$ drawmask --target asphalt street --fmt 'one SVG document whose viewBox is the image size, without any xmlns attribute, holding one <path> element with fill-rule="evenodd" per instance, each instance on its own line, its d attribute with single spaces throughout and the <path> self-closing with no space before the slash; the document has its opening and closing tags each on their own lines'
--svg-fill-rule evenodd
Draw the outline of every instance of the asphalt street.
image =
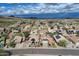
<svg viewBox="0 0 79 59">
<path fill-rule="evenodd" d="M 18 55 L 27 54 L 32 54 L 39 55 L 37 54 L 44 55 L 61 55 L 59 56 L 64 55 L 75 55 L 73 56 L 78 55 L 79 57 L 79 49 L 73 48 L 75 49 L 71 49 L 65 48 L 67 49 L 63 48 L 64 49 L 60 48 L 61 49 L 53 48 L 28 48 L 18 49 L 13 48 L 9 49 L 4 49 L 11 52 L 13 56 L 14 55 Z"/>
</svg>

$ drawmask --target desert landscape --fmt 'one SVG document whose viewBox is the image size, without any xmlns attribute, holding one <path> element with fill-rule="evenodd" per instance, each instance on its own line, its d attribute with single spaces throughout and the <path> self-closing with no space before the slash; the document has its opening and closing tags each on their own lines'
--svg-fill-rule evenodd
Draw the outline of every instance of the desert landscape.
<svg viewBox="0 0 79 59">
<path fill-rule="evenodd" d="M 39 48 L 37 47 L 48 48 L 79 48 L 79 19 L 26 19 L 22 18 L 10 17 L 0 17 L 0 48 L 27 48 L 32 47 Z"/>
</svg>

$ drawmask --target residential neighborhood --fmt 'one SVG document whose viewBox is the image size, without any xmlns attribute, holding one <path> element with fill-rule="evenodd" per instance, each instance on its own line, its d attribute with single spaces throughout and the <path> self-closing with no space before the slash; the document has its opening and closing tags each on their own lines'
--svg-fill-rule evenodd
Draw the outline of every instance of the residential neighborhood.
<svg viewBox="0 0 79 59">
<path fill-rule="evenodd" d="M 79 20 L 77 19 L 58 19 L 60 20 L 54 19 L 22 19 L 14 23 L 10 24 L 9 23 L 8 27 L 6 22 L 5 24 L 7 25 L 2 26 L 0 26 L 0 48 L 27 48 L 31 47 L 36 48 L 41 48 L 39 47 L 44 48 L 79 48 Z M 18 20 L 17 18 L 16 20 Z"/>
</svg>

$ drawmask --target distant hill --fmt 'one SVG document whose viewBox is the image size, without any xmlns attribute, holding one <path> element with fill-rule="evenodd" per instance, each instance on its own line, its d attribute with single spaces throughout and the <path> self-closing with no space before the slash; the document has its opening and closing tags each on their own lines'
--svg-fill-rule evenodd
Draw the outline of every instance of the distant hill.
<svg viewBox="0 0 79 59">
<path fill-rule="evenodd" d="M 75 18 L 79 18 L 79 13 L 77 12 L 73 12 L 75 13 L 45 13 L 35 14 L 36 13 L 29 14 L 24 14 L 18 15 L 14 15 L 14 17 L 27 18 L 39 18 L 37 19 L 41 18 L 48 19 L 53 19 L 51 18 L 56 19 L 62 19 L 67 18 L 65 19 Z"/>
<path fill-rule="evenodd" d="M 21 19 L 19 17 L 15 17 L 14 15 L 14 17 L 10 16 L 0 16 L 0 20 L 4 19 L 5 20 L 9 19 L 7 20 L 12 20 Z"/>
<path fill-rule="evenodd" d="M 0 14 L 0 18 L 10 18 L 8 19 L 13 18 L 24 18 L 37 19 L 75 19 L 73 18 L 78 19 L 79 19 L 79 12 L 76 12 L 72 13 L 44 13 L 34 14 L 36 13 L 26 14 L 14 15 L 3 15 L 1 16 Z"/>
</svg>

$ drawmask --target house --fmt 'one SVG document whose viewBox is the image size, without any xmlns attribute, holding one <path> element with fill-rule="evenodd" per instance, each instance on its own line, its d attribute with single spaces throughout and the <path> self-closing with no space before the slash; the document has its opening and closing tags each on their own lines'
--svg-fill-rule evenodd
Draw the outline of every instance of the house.
<svg viewBox="0 0 79 59">
<path fill-rule="evenodd" d="M 13 31 L 12 33 L 11 31 L 8 35 L 9 39 L 12 39 L 14 35 Z"/>
<path fill-rule="evenodd" d="M 28 37 L 30 37 L 29 40 L 30 41 L 33 39 L 35 39 L 35 42 L 38 42 L 39 40 L 39 35 L 33 34 L 32 34 Z"/>
<path fill-rule="evenodd" d="M 74 30 L 66 30 L 67 34 L 74 34 Z"/>
<path fill-rule="evenodd" d="M 30 34 L 37 34 L 38 30 L 31 30 Z"/>
<path fill-rule="evenodd" d="M 26 25 L 24 29 L 22 30 L 26 30 L 32 26 L 30 25 Z"/>
<path fill-rule="evenodd" d="M 46 37 L 47 37 L 49 45 L 52 47 L 55 47 L 53 46 L 57 47 L 57 45 L 54 39 L 55 38 L 50 37 L 52 36 L 47 35 Z M 54 45 L 54 46 L 51 45 L 55 44 Z"/>
<path fill-rule="evenodd" d="M 0 31 L 3 31 L 4 29 L 5 28 L 1 28 L 0 26 Z"/>
<path fill-rule="evenodd" d="M 15 48 L 24 48 L 23 45 L 23 43 L 20 43 L 16 44 Z"/>
<path fill-rule="evenodd" d="M 77 43 L 79 41 L 79 37 L 78 37 L 73 34 L 69 34 L 71 35 L 65 35 L 66 38 L 70 41 L 74 43 Z"/>
<path fill-rule="evenodd" d="M 79 48 L 79 42 L 77 42 L 75 47 L 78 48 Z"/>
<path fill-rule="evenodd" d="M 67 40 L 64 36 L 60 35 L 55 35 L 53 36 L 56 42 L 59 42 L 61 40 Z"/>
<path fill-rule="evenodd" d="M 14 33 L 20 32 L 17 30 L 12 30 L 13 34 Z"/>
<path fill-rule="evenodd" d="M 42 42 L 42 46 L 44 47 L 48 47 L 48 39 L 43 39 Z"/>
<path fill-rule="evenodd" d="M 14 41 L 15 39 L 15 43 L 20 43 L 23 39 L 23 37 L 19 36 L 15 36 Z"/>
</svg>

